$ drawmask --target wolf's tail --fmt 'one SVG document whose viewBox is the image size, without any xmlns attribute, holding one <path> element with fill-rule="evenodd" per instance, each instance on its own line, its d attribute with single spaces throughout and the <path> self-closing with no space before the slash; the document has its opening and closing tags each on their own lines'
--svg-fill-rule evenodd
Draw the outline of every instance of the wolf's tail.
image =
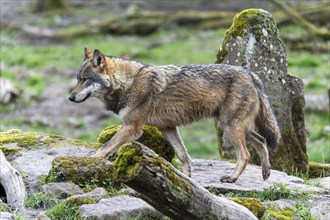
<svg viewBox="0 0 330 220">
<path fill-rule="evenodd" d="M 267 143 L 267 146 L 273 149 L 277 147 L 280 142 L 281 138 L 281 133 L 275 117 L 272 110 L 266 94 L 265 91 L 264 87 L 261 81 L 256 75 L 252 73 L 252 77 L 254 82 L 258 88 L 259 92 L 260 109 L 256 119 L 255 122 L 259 134 L 265 138 Z"/>
</svg>

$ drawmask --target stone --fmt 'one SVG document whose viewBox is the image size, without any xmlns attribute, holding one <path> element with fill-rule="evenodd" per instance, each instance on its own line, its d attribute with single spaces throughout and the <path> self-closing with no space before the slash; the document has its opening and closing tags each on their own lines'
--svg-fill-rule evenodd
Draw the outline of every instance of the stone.
<svg viewBox="0 0 330 220">
<path fill-rule="evenodd" d="M 105 219 L 110 219 L 114 220 L 127 219 L 131 218 L 146 219 L 151 217 L 160 219 L 163 215 L 157 211 L 152 207 L 148 204 L 142 200 L 137 198 L 125 195 L 126 196 L 118 196 L 113 198 L 100 200 L 100 202 L 96 204 L 89 204 L 81 206 L 78 211 L 82 218 L 83 219 L 96 219 L 100 220 Z"/>
<path fill-rule="evenodd" d="M 11 81 L 3 77 L 0 77 L 0 103 L 2 104 L 6 104 L 12 102 L 18 97 L 20 93 L 18 90 Z"/>
<path fill-rule="evenodd" d="M 227 161 L 211 160 L 193 159 L 193 165 L 192 179 L 196 181 L 199 184 L 206 188 L 216 188 L 218 192 L 224 194 L 230 192 L 236 192 L 259 191 L 271 187 L 275 183 L 279 183 L 284 184 L 290 189 L 299 189 L 303 191 L 311 191 L 322 194 L 326 194 L 329 192 L 322 188 L 306 185 L 302 179 L 294 176 L 290 176 L 286 173 L 275 170 L 271 170 L 270 178 L 264 182 L 262 175 L 261 167 L 254 165 L 247 165 L 245 170 L 235 183 L 223 183 L 219 181 L 221 176 L 230 174 L 235 167 L 235 163 L 231 163 Z"/>
<path fill-rule="evenodd" d="M 306 105 L 306 109 L 313 111 L 326 112 L 330 110 L 330 104 L 329 95 L 325 94 L 305 94 Z"/>
<path fill-rule="evenodd" d="M 71 156 L 69 155 L 80 156 L 87 156 L 92 155 L 96 150 L 84 147 L 71 146 L 73 147 L 65 147 L 61 148 L 57 147 L 50 147 L 34 149 L 25 149 L 20 151 L 21 155 L 16 158 L 12 161 L 12 165 L 22 174 L 27 185 L 30 191 L 36 191 L 40 184 L 40 179 L 42 175 L 47 175 L 51 168 L 51 164 L 54 158 L 60 156 L 66 155 Z"/>
<path fill-rule="evenodd" d="M 94 204 L 98 203 L 101 199 L 107 198 L 109 197 L 108 194 L 104 188 L 98 187 L 90 192 L 82 194 L 76 195 L 74 195 L 66 199 L 66 202 L 68 202 L 75 205 L 80 206 L 84 204 Z"/>
<path fill-rule="evenodd" d="M 316 217 L 317 220 L 329 220 L 330 218 L 330 201 L 328 198 L 328 200 L 321 203 L 316 206 L 315 206 L 310 209 L 310 214 L 311 212 L 312 217 Z"/>
<path fill-rule="evenodd" d="M 42 186 L 42 190 L 44 193 L 54 195 L 61 199 L 64 199 L 74 195 L 81 194 L 85 193 L 84 192 L 79 186 L 71 182 L 61 182 L 57 183 L 49 183 Z"/>
<path fill-rule="evenodd" d="M 227 31 L 224 39 L 218 52 L 216 63 L 220 63 L 241 66 L 246 66 L 257 74 L 263 82 L 280 129 L 281 129 L 282 139 L 281 143 L 276 150 L 270 150 L 270 163 L 274 169 L 283 170 L 287 172 L 298 172 L 306 174 L 308 170 L 308 159 L 306 151 L 306 136 L 304 116 L 304 107 L 305 103 L 302 80 L 287 73 L 287 59 L 285 46 L 279 37 L 279 32 L 274 20 L 269 12 L 261 9 L 247 9 L 236 15 L 231 26 Z M 236 157 L 232 146 L 227 146 L 220 141 L 220 152 L 221 156 L 225 158 L 232 159 Z M 260 160 L 255 150 L 249 145 L 249 151 L 251 155 L 250 163 L 260 164 Z M 222 140 L 221 130 L 217 132 Z"/>
<path fill-rule="evenodd" d="M 326 189 L 330 191 L 330 176 L 327 177 L 318 179 L 317 179 L 324 189 Z"/>
<path fill-rule="evenodd" d="M 14 214 L 7 212 L 0 212 L 0 219 L 3 220 L 15 220 L 15 218 Z"/>
</svg>

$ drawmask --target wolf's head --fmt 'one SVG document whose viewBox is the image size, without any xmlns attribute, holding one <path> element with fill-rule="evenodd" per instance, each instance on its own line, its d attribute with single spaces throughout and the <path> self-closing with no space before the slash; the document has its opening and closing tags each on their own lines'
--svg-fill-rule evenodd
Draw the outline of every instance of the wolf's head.
<svg viewBox="0 0 330 220">
<path fill-rule="evenodd" d="M 91 97 L 101 98 L 110 86 L 109 76 L 107 73 L 107 68 L 106 57 L 99 50 L 95 49 L 94 52 L 90 51 L 86 46 L 84 49 L 84 55 L 85 57 L 82 65 L 81 66 L 77 75 L 77 83 L 70 95 L 69 100 L 76 103 L 80 103 L 86 100 Z"/>
</svg>

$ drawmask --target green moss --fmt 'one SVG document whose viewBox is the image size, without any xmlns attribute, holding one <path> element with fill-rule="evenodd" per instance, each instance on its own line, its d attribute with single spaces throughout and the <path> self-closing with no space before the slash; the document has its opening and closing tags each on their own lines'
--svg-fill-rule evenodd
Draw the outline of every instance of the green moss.
<svg viewBox="0 0 330 220">
<path fill-rule="evenodd" d="M 78 185 L 86 191 L 90 191 L 97 187 L 102 187 L 108 191 L 109 193 L 114 194 L 117 189 L 122 188 L 122 185 L 113 180 L 113 175 L 111 167 L 105 164 L 103 158 L 83 157 L 74 157 L 64 156 L 55 158 L 52 163 L 52 167 L 48 175 L 42 178 L 42 183 L 56 182 L 65 181 L 71 181 Z M 88 172 L 83 169 L 78 169 L 78 166 L 83 167 L 88 167 Z"/>
<path fill-rule="evenodd" d="M 271 217 L 275 217 L 278 220 L 290 220 L 294 219 L 295 214 L 294 213 L 291 209 L 285 209 L 283 210 L 267 210 L 267 214 L 270 214 L 267 216 Z"/>
<path fill-rule="evenodd" d="M 16 130 L 11 130 L 4 132 L 0 132 L 0 144 L 13 143 L 18 143 L 16 144 L 20 147 L 23 147 L 34 148 L 39 142 L 38 136 L 36 132 L 23 132 L 19 130 L 15 129 Z"/>
<path fill-rule="evenodd" d="M 102 145 L 98 143 L 91 143 L 74 139 L 69 138 L 58 135 L 51 135 L 43 133 L 33 132 L 24 132 L 17 129 L 12 129 L 14 130 L 9 130 L 5 132 L 0 132 L 0 145 L 4 145 L 10 143 L 16 143 L 18 147 L 24 147 L 33 148 L 45 146 L 56 147 L 85 147 L 97 149 Z M 10 151 L 8 150 L 17 151 L 21 148 L 8 148 L 4 149 Z"/>
<path fill-rule="evenodd" d="M 145 125 L 142 130 L 143 130 L 143 134 L 137 141 L 143 144 L 151 149 L 163 157 L 168 161 L 172 161 L 175 155 L 175 153 L 172 147 L 163 137 L 161 133 L 156 127 Z M 107 142 L 110 139 L 118 132 L 121 127 L 121 126 L 117 125 L 116 126 L 112 126 L 108 127 L 101 131 L 99 136 L 97 141 L 103 144 Z"/>
<path fill-rule="evenodd" d="M 309 162 L 309 169 L 307 175 L 310 178 L 314 178 L 325 177 L 330 176 L 330 164 L 324 164 L 313 162 Z"/>
<path fill-rule="evenodd" d="M 241 36 L 245 34 L 246 33 L 246 29 L 248 26 L 252 26 L 260 24 L 264 22 L 259 15 L 261 14 L 261 10 L 259 9 L 247 9 L 237 14 L 234 18 L 234 20 L 231 27 L 230 28 L 230 34 L 234 37 Z"/>
<path fill-rule="evenodd" d="M 133 147 L 132 144 L 124 144 L 117 153 L 117 158 L 114 163 L 114 178 L 117 179 L 117 178 L 124 182 L 129 181 L 135 177 L 137 170 L 139 170 L 140 166 L 141 158 L 142 157 L 141 150 L 137 147 Z"/>
<path fill-rule="evenodd" d="M 8 209 L 5 203 L 1 202 L 0 205 L 0 212 L 8 212 Z"/>
<path fill-rule="evenodd" d="M 80 206 L 84 204 L 95 204 L 99 202 L 101 198 L 99 196 L 95 197 L 91 196 L 87 197 L 88 196 L 83 197 L 79 195 L 74 195 L 68 198 L 64 201 L 67 205 L 76 206 Z"/>
<path fill-rule="evenodd" d="M 23 148 L 17 147 L 9 147 L 1 145 L 0 144 L 0 149 L 4 154 L 6 156 L 10 154 L 10 153 L 14 153 L 19 151 Z"/>
<path fill-rule="evenodd" d="M 264 214 L 266 210 L 266 209 L 260 200 L 259 200 L 255 198 L 239 198 L 235 197 L 237 198 L 231 198 L 231 200 L 241 205 L 242 205 L 251 211 L 254 215 L 260 219 Z"/>
</svg>

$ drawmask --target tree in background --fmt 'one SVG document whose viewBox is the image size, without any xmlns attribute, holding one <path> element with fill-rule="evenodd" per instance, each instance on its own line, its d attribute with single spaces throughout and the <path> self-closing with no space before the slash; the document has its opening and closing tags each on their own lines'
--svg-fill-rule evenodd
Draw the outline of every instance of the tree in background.
<svg viewBox="0 0 330 220">
<path fill-rule="evenodd" d="M 65 9 L 67 6 L 66 0 L 37 0 L 33 3 L 32 8 L 32 12 L 37 13 L 45 12 L 58 9 Z"/>
</svg>

